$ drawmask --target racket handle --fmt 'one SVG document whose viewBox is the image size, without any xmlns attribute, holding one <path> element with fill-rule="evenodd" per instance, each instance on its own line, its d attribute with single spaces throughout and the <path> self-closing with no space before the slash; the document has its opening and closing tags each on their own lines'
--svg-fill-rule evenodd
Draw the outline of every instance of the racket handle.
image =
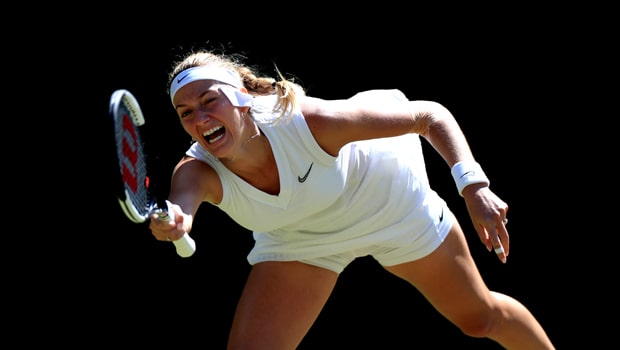
<svg viewBox="0 0 620 350">
<path fill-rule="evenodd" d="M 187 232 L 179 239 L 174 241 L 173 241 L 178 255 L 182 257 L 189 257 L 193 255 L 196 249 L 195 241 L 191 238 Z M 174 213 L 170 209 L 171 203 L 167 199 L 166 202 L 168 209 L 167 213 L 169 217 L 169 219 L 174 221 Z"/>
<path fill-rule="evenodd" d="M 195 242 L 186 232 L 181 238 L 172 242 L 175 246 L 178 255 L 182 257 L 188 257 L 192 256 L 196 249 Z"/>
</svg>

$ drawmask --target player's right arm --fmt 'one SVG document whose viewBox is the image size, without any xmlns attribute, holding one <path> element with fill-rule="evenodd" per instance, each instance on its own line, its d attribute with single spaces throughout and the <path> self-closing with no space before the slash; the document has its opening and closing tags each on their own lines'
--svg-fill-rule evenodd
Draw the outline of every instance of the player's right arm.
<svg viewBox="0 0 620 350">
<path fill-rule="evenodd" d="M 168 198 L 172 205 L 169 209 L 173 211 L 175 215 L 175 222 L 163 222 L 160 220 L 150 220 L 149 227 L 154 235 L 160 240 L 164 240 L 168 237 L 174 240 L 191 231 L 193 219 L 198 209 L 203 202 L 219 203 L 222 198 L 223 192 L 220 180 L 214 169 L 206 163 L 186 155 L 174 168 L 172 176 L 170 192 Z"/>
</svg>

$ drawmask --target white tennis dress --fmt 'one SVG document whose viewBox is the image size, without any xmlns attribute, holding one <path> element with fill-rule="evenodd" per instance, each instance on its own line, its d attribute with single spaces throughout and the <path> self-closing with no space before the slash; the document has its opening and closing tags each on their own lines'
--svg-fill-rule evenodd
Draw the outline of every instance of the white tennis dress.
<svg viewBox="0 0 620 350">
<path fill-rule="evenodd" d="M 253 117 L 271 145 L 280 177 L 280 194 L 273 195 L 260 191 L 230 171 L 198 143 L 192 145 L 186 153 L 207 163 L 219 174 L 223 188 L 223 199 L 217 206 L 243 227 L 253 231 L 255 245 L 248 256 L 248 261 L 252 264 L 263 261 L 307 260 L 359 250 L 370 246 L 399 247 L 405 244 L 420 244 L 421 255 L 427 255 L 442 242 L 451 226 L 452 220 L 443 201 L 429 186 L 420 138 L 415 133 L 396 137 L 354 142 L 344 146 L 337 157 L 325 153 L 315 141 L 302 114 L 298 110 L 292 114 L 290 122 L 272 123 L 279 114 L 272 111 L 276 96 L 256 97 L 251 111 Z M 407 100 L 399 90 L 371 90 L 359 94 L 352 98 L 371 98 L 392 103 Z"/>
</svg>

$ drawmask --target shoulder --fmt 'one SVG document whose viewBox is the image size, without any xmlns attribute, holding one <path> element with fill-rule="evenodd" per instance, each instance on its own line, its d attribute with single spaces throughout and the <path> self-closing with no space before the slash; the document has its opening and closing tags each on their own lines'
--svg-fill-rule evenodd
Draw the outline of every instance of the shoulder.
<svg viewBox="0 0 620 350">
<path fill-rule="evenodd" d="M 319 98 L 305 96 L 300 99 L 300 105 L 304 116 L 309 116 L 328 117 L 344 113 L 349 113 L 370 104 L 397 102 L 405 102 L 409 100 L 402 91 L 397 89 L 373 89 L 359 92 L 352 96 L 345 99 L 341 99 L 327 100 Z"/>
<path fill-rule="evenodd" d="M 356 105 L 355 101 L 351 101 L 350 99 L 325 99 L 314 97 L 304 96 L 299 99 L 299 106 L 301 113 L 307 118 L 333 118 L 351 111 Z"/>
<path fill-rule="evenodd" d="M 176 192 L 181 193 L 191 193 L 196 196 L 202 201 L 214 203 L 220 203 L 223 194 L 222 183 L 220 177 L 213 167 L 204 161 L 190 156 L 185 156 L 176 164 L 173 174 L 173 185 Z"/>
<path fill-rule="evenodd" d="M 341 116 L 345 114 L 350 108 L 350 104 L 345 100 L 327 100 L 314 97 L 304 96 L 299 99 L 299 109 L 302 115 L 312 130 L 315 131 L 324 129 L 334 125 L 333 123 Z"/>
<path fill-rule="evenodd" d="M 360 115 L 360 109 L 357 102 L 346 99 L 329 100 L 311 97 L 304 97 L 299 100 L 299 107 L 304 119 L 314 138 L 324 151 L 333 156 L 337 155 L 341 147 L 352 140 L 348 131 L 356 118 Z"/>
<path fill-rule="evenodd" d="M 389 102 L 398 101 L 402 102 L 408 100 L 404 93 L 400 90 L 396 89 L 376 89 L 372 90 L 368 90 L 359 92 L 348 99 L 352 100 L 356 100 L 368 102 Z"/>
<path fill-rule="evenodd" d="M 205 161 L 189 155 L 185 155 L 175 166 L 173 172 L 174 175 L 191 176 L 207 174 L 215 174 L 215 171 L 212 166 Z"/>
</svg>

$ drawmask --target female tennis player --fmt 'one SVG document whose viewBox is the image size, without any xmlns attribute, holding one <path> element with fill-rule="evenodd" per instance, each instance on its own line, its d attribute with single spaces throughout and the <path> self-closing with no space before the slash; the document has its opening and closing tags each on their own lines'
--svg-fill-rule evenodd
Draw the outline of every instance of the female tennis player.
<svg viewBox="0 0 620 350">
<path fill-rule="evenodd" d="M 490 182 L 473 155 L 463 133 L 449 110 L 432 101 L 409 101 L 400 90 L 372 90 L 341 100 L 328 100 L 308 96 L 300 85 L 280 75 L 276 79 L 258 76 L 237 57 L 202 51 L 191 53 L 177 63 L 170 73 L 169 97 L 183 127 L 195 141 L 174 169 L 169 196 L 177 220 L 173 223 L 150 220 L 150 229 L 158 240 L 175 240 L 191 230 L 193 219 L 201 203 L 209 203 L 223 210 L 240 225 L 252 231 L 255 244 L 247 258 L 252 267 L 237 307 L 229 336 L 228 349 L 296 349 L 312 326 L 329 297 L 341 272 L 357 257 L 371 256 L 389 272 L 403 279 L 419 290 L 437 311 L 471 337 L 486 337 L 509 349 L 555 349 L 539 322 L 524 305 L 511 297 L 488 289 L 470 253 L 463 230 L 444 200 L 429 186 L 421 145 L 421 137 L 430 143 L 446 162 L 480 239 L 489 251 L 505 264 L 510 250 L 509 234 L 506 228 L 508 205 L 489 188 Z M 391 322 L 407 322 L 408 318 L 399 318 Z"/>
</svg>

